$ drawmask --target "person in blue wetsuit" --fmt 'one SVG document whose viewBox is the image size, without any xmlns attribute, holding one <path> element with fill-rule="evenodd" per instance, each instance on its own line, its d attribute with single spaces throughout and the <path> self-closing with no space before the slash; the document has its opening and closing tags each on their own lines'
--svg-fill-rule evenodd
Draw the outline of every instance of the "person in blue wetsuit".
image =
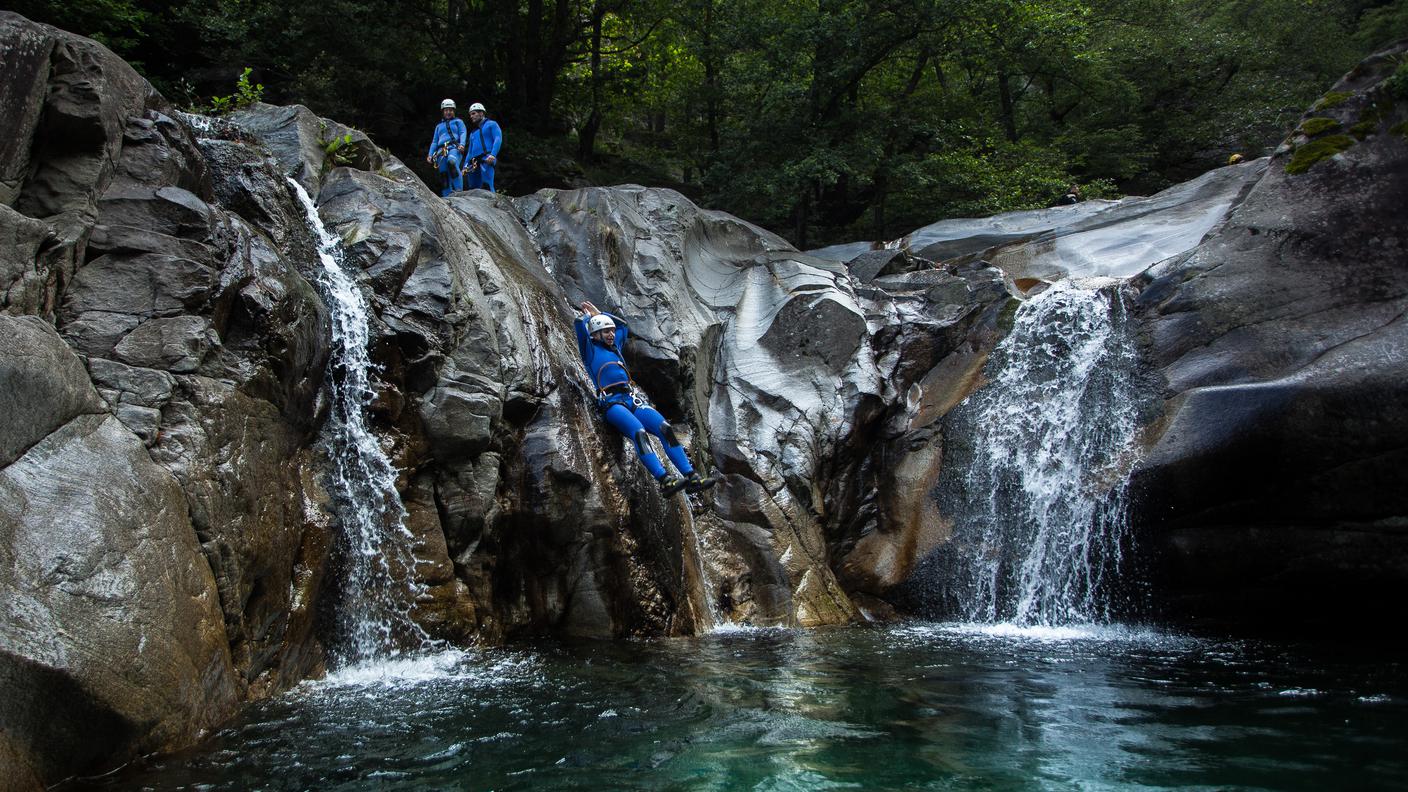
<svg viewBox="0 0 1408 792">
<path fill-rule="evenodd" d="M 665 495 L 672 495 L 683 489 L 694 493 L 716 484 L 716 478 L 702 478 L 693 468 L 683 447 L 669 424 L 631 380 L 622 355 L 629 328 L 625 321 L 618 316 L 598 311 L 589 301 L 581 304 L 583 314 L 576 319 L 575 328 L 581 357 L 597 390 L 598 404 L 608 424 L 634 442 L 640 460 L 659 483 Z M 669 475 L 653 449 L 648 436 L 653 434 L 663 442 L 666 454 L 681 476 Z"/>
<path fill-rule="evenodd" d="M 461 171 L 467 148 L 467 129 L 464 121 L 455 117 L 456 103 L 450 99 L 446 99 L 441 102 L 442 120 L 436 127 L 427 157 L 427 162 L 437 167 L 442 181 L 441 197 L 447 197 L 453 192 L 461 190 L 463 186 Z"/>
<path fill-rule="evenodd" d="M 471 105 L 469 111 L 468 155 L 464 162 L 464 190 L 483 189 L 494 192 L 494 178 L 497 158 L 502 142 L 502 132 L 498 123 L 485 117 L 485 106 L 477 102 Z"/>
</svg>

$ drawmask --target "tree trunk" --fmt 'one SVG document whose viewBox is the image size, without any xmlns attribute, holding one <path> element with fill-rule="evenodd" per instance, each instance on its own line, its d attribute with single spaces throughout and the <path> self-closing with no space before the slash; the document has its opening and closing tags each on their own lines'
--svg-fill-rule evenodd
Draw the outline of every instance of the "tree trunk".
<svg viewBox="0 0 1408 792">
<path fill-rule="evenodd" d="M 587 121 L 578 131 L 578 157 L 585 162 L 592 162 L 595 156 L 594 147 L 595 139 L 601 123 L 601 45 L 602 27 L 605 10 L 600 0 L 593 3 L 592 20 L 590 71 L 591 97 L 591 111 Z"/>
<path fill-rule="evenodd" d="M 1017 142 L 1019 138 L 1016 124 L 1014 103 L 1010 83 L 1010 75 L 1004 71 L 998 75 L 998 83 L 1001 119 L 1007 138 L 1012 142 Z"/>
<path fill-rule="evenodd" d="M 718 127 L 718 73 L 713 45 L 713 10 L 714 0 L 704 0 L 705 4 L 704 24 L 702 34 L 704 60 L 706 95 L 706 126 L 712 153 L 720 150 L 720 141 Z"/>
</svg>

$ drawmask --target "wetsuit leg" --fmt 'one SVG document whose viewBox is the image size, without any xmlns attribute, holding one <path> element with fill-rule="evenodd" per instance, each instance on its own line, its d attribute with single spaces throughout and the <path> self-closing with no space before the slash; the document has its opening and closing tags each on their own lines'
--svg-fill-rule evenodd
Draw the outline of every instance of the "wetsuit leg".
<svg viewBox="0 0 1408 792">
<path fill-rule="evenodd" d="M 438 165 L 442 180 L 446 186 L 442 187 L 442 197 L 447 197 L 453 192 L 461 190 L 463 184 L 460 172 L 460 156 L 457 150 L 452 149 L 448 154 L 440 158 Z"/>
<path fill-rule="evenodd" d="M 634 416 L 645 429 L 661 439 L 667 455 L 672 463 L 682 476 L 688 477 L 693 472 L 693 468 L 683 447 L 679 442 L 672 429 L 660 413 L 651 407 L 643 407 L 637 409 Z"/>
<path fill-rule="evenodd" d="M 481 179 L 481 187 L 492 193 L 495 192 L 494 182 L 495 170 L 495 165 L 485 165 L 481 164 L 479 170 L 482 174 Z"/>
<path fill-rule="evenodd" d="M 482 181 L 482 173 L 483 167 L 482 163 L 479 167 L 471 170 L 464 176 L 464 189 L 467 191 L 481 188 Z"/>
<path fill-rule="evenodd" d="M 653 477 L 658 478 L 664 476 L 666 472 L 662 463 L 649 444 L 645 429 L 628 408 L 619 404 L 614 404 L 606 411 L 605 418 L 610 425 L 635 443 L 641 461 L 647 468 Z"/>
</svg>

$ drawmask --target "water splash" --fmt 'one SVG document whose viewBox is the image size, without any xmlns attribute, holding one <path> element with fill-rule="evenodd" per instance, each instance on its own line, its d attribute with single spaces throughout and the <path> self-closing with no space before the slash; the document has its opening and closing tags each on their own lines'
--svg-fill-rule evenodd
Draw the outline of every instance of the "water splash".
<svg viewBox="0 0 1408 792">
<path fill-rule="evenodd" d="M 397 655 L 402 649 L 427 649 L 433 643 L 409 614 L 423 587 L 415 582 L 414 535 L 405 527 L 405 513 L 396 488 L 397 472 L 367 424 L 365 409 L 374 396 L 369 375 L 373 367 L 368 352 L 370 310 L 364 295 L 342 266 L 341 241 L 324 227 L 313 200 L 298 182 L 290 178 L 289 182 L 302 205 L 315 238 L 322 266 L 318 278 L 332 317 L 332 352 L 328 365 L 330 412 L 321 440 L 331 464 L 327 482 L 342 529 L 341 563 L 343 576 L 338 609 L 339 661 L 348 666 Z"/>
<path fill-rule="evenodd" d="M 959 480 L 948 587 L 961 618 L 983 622 L 1007 621 L 1019 625 L 1063 625 L 1097 623 L 1110 619 L 1107 579 L 1119 571 L 1126 530 L 1126 472 L 1133 455 L 1141 393 L 1135 381 L 1136 350 L 1127 329 L 1126 307 L 1118 287 L 1061 282 L 1019 307 L 1011 333 L 996 348 L 988 369 L 991 383 L 970 398 L 955 414 L 956 423 L 971 429 L 972 457 Z"/>
</svg>

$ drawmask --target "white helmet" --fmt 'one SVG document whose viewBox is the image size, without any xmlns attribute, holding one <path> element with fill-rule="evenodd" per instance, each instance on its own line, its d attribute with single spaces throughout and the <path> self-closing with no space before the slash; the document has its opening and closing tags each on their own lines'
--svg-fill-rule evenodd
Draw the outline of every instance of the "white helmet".
<svg viewBox="0 0 1408 792">
<path fill-rule="evenodd" d="M 473 112 L 477 111 L 482 112 L 487 112 L 485 107 L 482 103 L 476 102 L 469 107 L 467 112 Z"/>
<path fill-rule="evenodd" d="M 607 315 L 598 313 L 589 318 L 588 325 L 589 334 L 593 335 L 600 331 L 614 329 L 616 325 L 612 319 Z"/>
<path fill-rule="evenodd" d="M 453 100 L 447 98 L 442 101 L 440 107 L 442 110 L 447 109 L 455 109 L 456 105 Z"/>
</svg>

